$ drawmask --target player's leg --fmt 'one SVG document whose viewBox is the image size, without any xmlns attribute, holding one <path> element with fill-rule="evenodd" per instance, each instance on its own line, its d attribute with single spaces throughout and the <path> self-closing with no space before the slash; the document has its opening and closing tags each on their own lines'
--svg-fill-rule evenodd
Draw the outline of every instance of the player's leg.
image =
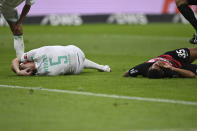
<svg viewBox="0 0 197 131">
<path fill-rule="evenodd" d="M 90 60 L 86 59 L 85 58 L 84 64 L 84 68 L 95 69 L 96 69 L 103 72 L 110 72 L 111 70 L 109 66 L 107 65 L 101 65 L 94 62 Z"/>
<path fill-rule="evenodd" d="M 94 62 L 85 58 L 85 55 L 81 49 L 75 46 L 71 45 L 70 46 L 74 51 L 75 53 L 76 51 L 77 56 L 77 60 L 76 60 L 78 64 L 77 63 L 77 68 L 75 72 L 75 74 L 79 74 L 83 69 L 84 68 L 92 69 L 96 69 L 100 71 L 106 72 L 110 72 L 111 70 L 109 66 L 107 65 L 101 65 Z"/>
<path fill-rule="evenodd" d="M 194 4 L 193 5 L 197 4 L 197 2 L 194 0 L 175 0 L 176 2 L 177 7 L 178 9 L 181 13 L 190 23 L 194 28 L 196 32 L 194 36 L 190 41 L 190 43 L 195 44 L 197 44 L 197 33 L 196 35 L 197 31 L 197 20 L 193 11 L 189 6 L 190 5 Z"/>
<path fill-rule="evenodd" d="M 197 59 L 197 48 L 189 48 L 190 52 L 190 63 L 191 63 L 195 60 Z"/>
<path fill-rule="evenodd" d="M 14 47 L 16 51 L 16 56 L 22 56 L 22 55 L 24 52 L 24 43 L 23 36 L 22 27 L 21 25 L 21 29 L 16 33 L 13 31 L 16 24 L 17 23 L 13 22 L 7 21 L 9 25 L 11 30 L 12 30 L 13 34 L 14 42 Z"/>
<path fill-rule="evenodd" d="M 2 12 L 4 17 L 8 23 L 11 30 L 13 34 L 14 40 L 14 47 L 16 51 L 16 56 L 22 56 L 22 55 L 24 52 L 24 44 L 23 35 L 22 26 L 20 26 L 19 30 L 16 31 L 18 32 L 14 31 L 14 29 L 16 25 L 16 23 L 18 19 L 18 14 L 16 9 L 12 9 L 8 10 L 7 9 L 3 9 Z"/>
</svg>

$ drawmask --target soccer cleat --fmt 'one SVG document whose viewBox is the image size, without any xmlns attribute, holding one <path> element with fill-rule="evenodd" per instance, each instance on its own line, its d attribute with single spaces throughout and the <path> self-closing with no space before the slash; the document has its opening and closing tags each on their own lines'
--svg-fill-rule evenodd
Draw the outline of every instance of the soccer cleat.
<svg viewBox="0 0 197 131">
<path fill-rule="evenodd" d="M 192 44 L 197 44 L 197 34 L 196 33 L 192 36 L 194 37 L 190 39 L 189 42 Z"/>
</svg>

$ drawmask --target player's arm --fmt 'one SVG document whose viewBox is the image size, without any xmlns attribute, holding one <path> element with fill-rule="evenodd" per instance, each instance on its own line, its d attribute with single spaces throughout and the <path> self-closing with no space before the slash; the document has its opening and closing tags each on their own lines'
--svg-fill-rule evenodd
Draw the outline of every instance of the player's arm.
<svg viewBox="0 0 197 131">
<path fill-rule="evenodd" d="M 164 68 L 168 68 L 175 72 L 176 72 L 182 77 L 190 78 L 194 78 L 195 77 L 195 73 L 194 73 L 191 71 L 187 70 L 174 67 L 168 64 L 164 64 L 163 68 L 164 66 Z"/>
<path fill-rule="evenodd" d="M 13 71 L 14 72 L 17 74 L 20 70 L 19 68 L 20 58 L 18 57 L 12 60 L 11 68 Z"/>
<path fill-rule="evenodd" d="M 20 64 L 20 58 L 18 57 L 12 60 L 11 69 L 18 75 L 29 76 L 33 73 L 32 72 L 31 70 L 27 68 L 23 70 L 20 70 L 19 66 Z"/>
<path fill-rule="evenodd" d="M 176 72 L 180 74 L 178 75 L 181 75 L 183 77 L 190 78 L 194 78 L 195 76 L 196 75 L 192 72 L 188 70 L 178 68 L 172 67 L 171 70 Z"/>
</svg>

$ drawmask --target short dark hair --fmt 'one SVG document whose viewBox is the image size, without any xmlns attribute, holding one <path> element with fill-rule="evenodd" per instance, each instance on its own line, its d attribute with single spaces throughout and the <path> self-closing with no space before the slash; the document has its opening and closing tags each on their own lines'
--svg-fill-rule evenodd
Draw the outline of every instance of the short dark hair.
<svg viewBox="0 0 197 131">
<path fill-rule="evenodd" d="M 147 77 L 149 78 L 156 79 L 163 78 L 163 76 L 162 72 L 157 69 L 149 69 L 147 73 Z"/>
</svg>

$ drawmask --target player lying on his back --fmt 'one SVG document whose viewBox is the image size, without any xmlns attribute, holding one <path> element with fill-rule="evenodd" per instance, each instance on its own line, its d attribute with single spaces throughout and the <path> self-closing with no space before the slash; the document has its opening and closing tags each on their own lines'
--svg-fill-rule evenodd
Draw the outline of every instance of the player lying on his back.
<svg viewBox="0 0 197 131">
<path fill-rule="evenodd" d="M 167 77 L 169 78 L 182 77 L 191 78 L 195 77 L 196 74 L 197 76 L 197 65 L 191 64 L 196 58 L 197 60 L 197 48 L 180 48 L 182 49 L 178 49 L 164 53 L 164 54 L 152 59 L 147 61 L 132 68 L 122 76 L 127 77 L 136 77 L 139 75 L 150 78 L 163 78 Z"/>
<path fill-rule="evenodd" d="M 48 75 L 52 76 L 56 75 L 75 74 L 79 74 L 83 69 L 84 68 L 90 68 L 105 72 L 110 72 L 110 67 L 107 65 L 100 65 L 85 58 L 85 56 L 81 49 L 73 45 L 70 45 L 66 46 L 46 46 L 36 49 L 35 49 L 23 54 L 21 58 L 19 57 L 13 59 L 11 67 L 14 72 L 18 75 L 28 76 L 33 75 Z"/>
</svg>

